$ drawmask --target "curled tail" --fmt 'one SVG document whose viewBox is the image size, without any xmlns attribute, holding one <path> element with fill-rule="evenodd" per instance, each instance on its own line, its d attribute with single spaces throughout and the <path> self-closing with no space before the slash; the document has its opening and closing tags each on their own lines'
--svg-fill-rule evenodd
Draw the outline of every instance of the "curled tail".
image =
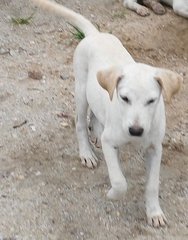
<svg viewBox="0 0 188 240">
<path fill-rule="evenodd" d="M 99 32 L 95 26 L 87 19 L 81 15 L 59 4 L 55 2 L 53 2 L 49 0 L 32 0 L 36 5 L 40 6 L 45 9 L 56 13 L 64 17 L 68 22 L 82 31 L 85 35 L 86 36 L 98 33 Z"/>
</svg>

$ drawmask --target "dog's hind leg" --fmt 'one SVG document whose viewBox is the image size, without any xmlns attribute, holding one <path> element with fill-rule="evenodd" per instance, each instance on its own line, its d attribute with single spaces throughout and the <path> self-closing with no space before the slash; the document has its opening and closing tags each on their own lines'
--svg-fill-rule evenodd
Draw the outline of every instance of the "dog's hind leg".
<svg viewBox="0 0 188 240">
<path fill-rule="evenodd" d="M 95 146 L 95 147 L 100 148 L 101 146 L 101 136 L 103 131 L 103 127 L 102 125 L 97 119 L 93 112 L 90 109 L 90 113 L 89 115 L 90 119 L 89 120 L 89 124 L 90 138 L 92 142 Z"/>
<path fill-rule="evenodd" d="M 79 147 L 79 151 L 81 162 L 83 165 L 89 167 L 87 168 L 92 168 L 97 166 L 97 162 L 98 160 L 91 147 L 89 140 L 88 132 L 87 115 L 88 104 L 87 102 L 85 90 L 83 86 L 80 89 L 80 86 L 78 78 L 76 80 L 75 94 L 76 102 L 76 110 L 77 114 L 76 121 L 76 129 Z"/>
<path fill-rule="evenodd" d="M 83 65 L 80 61 L 80 59 L 77 61 L 76 57 L 74 60 L 75 80 L 75 90 L 76 110 L 76 115 L 77 113 L 76 120 L 76 129 L 79 147 L 79 153 L 81 161 L 81 163 L 89 168 L 92 168 L 97 166 L 97 164 L 98 160 L 91 147 L 89 140 L 88 131 L 87 116 L 88 104 L 86 94 L 87 73 L 86 69 L 85 71 L 85 66 L 81 66 Z"/>
</svg>

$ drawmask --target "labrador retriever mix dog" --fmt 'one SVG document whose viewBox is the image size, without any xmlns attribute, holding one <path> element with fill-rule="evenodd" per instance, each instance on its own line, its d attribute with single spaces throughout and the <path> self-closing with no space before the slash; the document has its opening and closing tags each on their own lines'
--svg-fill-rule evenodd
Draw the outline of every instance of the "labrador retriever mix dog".
<svg viewBox="0 0 188 240">
<path fill-rule="evenodd" d="M 173 95 L 177 93 L 181 85 L 182 77 L 176 73 L 169 70 L 154 67 L 144 64 L 135 62 L 119 40 L 114 35 L 106 33 L 100 33 L 96 27 L 89 21 L 81 15 L 63 6 L 48 0 L 32 0 L 37 4 L 46 9 L 57 13 L 63 16 L 68 22 L 82 30 L 86 37 L 80 42 L 75 51 L 74 58 L 75 87 L 76 109 L 77 116 L 76 125 L 77 136 L 79 145 L 79 152 L 82 164 L 90 168 L 97 166 L 98 160 L 92 149 L 89 139 L 88 134 L 87 111 L 89 106 L 92 112 L 94 128 L 101 140 L 102 148 L 108 169 L 111 187 L 107 195 L 110 199 L 118 199 L 124 195 L 127 189 L 127 183 L 120 166 L 119 161 L 119 147 L 124 144 L 132 143 L 140 146 L 144 149 L 147 166 L 146 205 L 146 212 L 148 223 L 155 227 L 164 226 L 167 221 L 160 206 L 158 197 L 159 185 L 159 178 L 162 149 L 162 143 L 165 132 L 165 112 L 163 98 L 161 92 L 163 91 L 169 103 Z"/>
<path fill-rule="evenodd" d="M 162 2 L 172 7 L 175 13 L 186 18 L 188 18 L 188 1 L 186 0 L 124 0 L 124 5 L 128 8 L 136 12 L 137 12 L 138 15 L 145 16 L 149 15 L 149 11 L 146 7 L 150 8 L 151 9 L 157 14 L 164 14 L 165 12 L 165 8 L 159 3 Z"/>
</svg>

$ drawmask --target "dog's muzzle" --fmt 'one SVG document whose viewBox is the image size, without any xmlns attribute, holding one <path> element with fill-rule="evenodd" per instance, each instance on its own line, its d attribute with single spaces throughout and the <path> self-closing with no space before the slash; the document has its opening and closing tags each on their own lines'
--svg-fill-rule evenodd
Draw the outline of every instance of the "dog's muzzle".
<svg viewBox="0 0 188 240">
<path fill-rule="evenodd" d="M 140 127 L 130 127 L 129 130 L 130 135 L 133 136 L 141 137 L 144 131 L 144 129 Z"/>
</svg>

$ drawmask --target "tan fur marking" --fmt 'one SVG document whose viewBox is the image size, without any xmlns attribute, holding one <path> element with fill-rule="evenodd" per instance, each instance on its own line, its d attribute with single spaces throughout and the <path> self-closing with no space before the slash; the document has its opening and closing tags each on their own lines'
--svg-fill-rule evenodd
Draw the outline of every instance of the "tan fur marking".
<svg viewBox="0 0 188 240">
<path fill-rule="evenodd" d="M 161 70 L 157 73 L 155 78 L 159 83 L 164 91 L 164 93 L 167 103 L 170 103 L 171 99 L 180 89 L 183 79 L 180 75 L 176 73 L 169 70 L 164 70 L 166 69 L 162 70 Z"/>
<path fill-rule="evenodd" d="M 97 79 L 102 88 L 106 90 L 109 94 L 110 98 L 110 100 L 112 100 L 114 91 L 118 83 L 122 77 L 122 72 L 120 68 L 116 66 L 114 66 L 106 70 L 102 70 L 97 73 Z"/>
</svg>

